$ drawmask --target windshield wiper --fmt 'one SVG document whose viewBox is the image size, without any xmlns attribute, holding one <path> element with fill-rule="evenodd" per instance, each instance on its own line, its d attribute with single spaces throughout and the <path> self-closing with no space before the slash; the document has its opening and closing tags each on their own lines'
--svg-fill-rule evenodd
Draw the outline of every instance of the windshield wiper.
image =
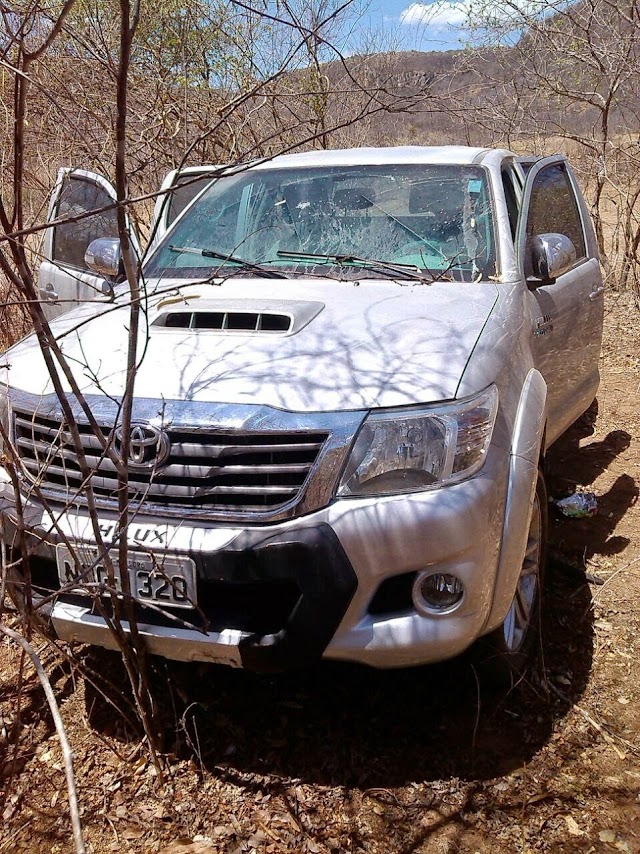
<svg viewBox="0 0 640 854">
<path fill-rule="evenodd" d="M 289 277 L 284 273 L 268 269 L 259 264 L 238 257 L 233 255 L 205 248 L 180 247 L 169 244 L 168 249 L 173 252 L 182 253 L 195 254 L 202 257 L 207 257 L 235 264 L 242 267 L 246 270 L 250 270 L 258 273 L 267 278 L 287 279 Z"/>
<path fill-rule="evenodd" d="M 426 276 L 420 268 L 415 265 L 389 262 L 380 260 L 363 258 L 355 255 L 341 254 L 321 254 L 286 251 L 279 251 L 275 253 L 280 257 L 289 259 L 314 260 L 325 261 L 339 265 L 362 267 L 374 271 L 382 271 L 404 276 L 413 280 L 417 280 L 424 284 L 431 284 L 434 280 L 432 276 Z"/>
</svg>

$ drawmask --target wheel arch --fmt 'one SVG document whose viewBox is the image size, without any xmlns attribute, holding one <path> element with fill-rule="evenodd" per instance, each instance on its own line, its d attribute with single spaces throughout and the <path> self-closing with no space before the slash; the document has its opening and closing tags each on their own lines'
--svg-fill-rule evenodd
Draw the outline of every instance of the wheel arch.
<svg viewBox="0 0 640 854">
<path fill-rule="evenodd" d="M 509 458 L 509 474 L 500 548 L 491 609 L 483 630 L 483 635 L 502 625 L 512 601 L 524 555 L 539 469 L 543 467 L 546 450 L 547 402 L 547 385 L 541 373 L 533 367 L 528 373 L 523 384 L 515 418 Z"/>
</svg>

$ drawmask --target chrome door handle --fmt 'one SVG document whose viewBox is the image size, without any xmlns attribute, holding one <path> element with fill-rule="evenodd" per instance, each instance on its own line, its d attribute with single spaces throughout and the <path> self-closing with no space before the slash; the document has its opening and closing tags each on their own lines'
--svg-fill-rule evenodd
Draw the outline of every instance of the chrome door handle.
<svg viewBox="0 0 640 854">
<path fill-rule="evenodd" d="M 594 300 L 598 298 L 598 296 L 604 292 L 604 288 L 605 287 L 601 286 L 593 290 L 589 295 L 589 299 L 593 301 Z"/>
</svg>

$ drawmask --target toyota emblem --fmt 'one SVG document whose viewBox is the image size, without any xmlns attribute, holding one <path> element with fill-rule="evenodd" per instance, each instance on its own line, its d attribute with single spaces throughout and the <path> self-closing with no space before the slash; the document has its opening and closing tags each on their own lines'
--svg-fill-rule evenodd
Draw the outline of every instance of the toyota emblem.
<svg viewBox="0 0 640 854">
<path fill-rule="evenodd" d="M 165 464 L 169 457 L 170 449 L 169 438 L 165 432 L 148 424 L 131 424 L 128 460 L 129 467 L 135 469 L 156 469 Z M 117 451 L 121 451 L 122 443 L 122 427 L 118 427 L 115 432 L 115 443 Z"/>
</svg>

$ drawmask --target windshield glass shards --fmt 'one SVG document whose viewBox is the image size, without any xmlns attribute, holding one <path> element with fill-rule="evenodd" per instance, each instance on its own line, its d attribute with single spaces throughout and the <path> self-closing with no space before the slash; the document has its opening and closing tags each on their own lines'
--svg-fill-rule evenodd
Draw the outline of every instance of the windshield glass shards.
<svg viewBox="0 0 640 854">
<path fill-rule="evenodd" d="M 332 262 L 340 278 L 413 278 L 424 283 L 436 280 L 473 281 L 495 274 L 495 245 L 491 201 L 485 169 L 475 165 L 395 164 L 384 165 L 320 166 L 250 169 L 217 179 L 178 221 L 145 269 L 146 276 L 184 278 L 209 276 L 218 268 L 224 277 L 246 274 L 331 275 Z"/>
</svg>

